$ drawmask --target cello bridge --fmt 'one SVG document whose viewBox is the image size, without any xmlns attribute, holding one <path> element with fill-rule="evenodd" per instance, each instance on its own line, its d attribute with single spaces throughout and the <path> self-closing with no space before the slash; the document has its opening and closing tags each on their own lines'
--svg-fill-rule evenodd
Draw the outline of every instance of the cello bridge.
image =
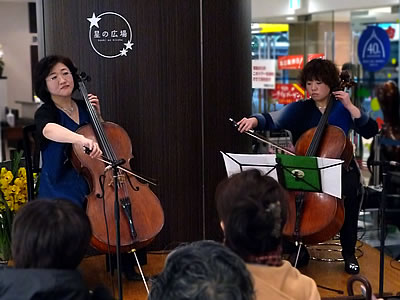
<svg viewBox="0 0 400 300">
<path fill-rule="evenodd" d="M 126 178 L 124 174 L 119 174 L 117 178 L 118 180 L 118 184 L 119 186 L 123 185 L 126 181 Z M 113 179 L 111 180 L 110 181 L 108 185 L 109 187 L 113 187 L 114 185 L 114 181 Z"/>
</svg>

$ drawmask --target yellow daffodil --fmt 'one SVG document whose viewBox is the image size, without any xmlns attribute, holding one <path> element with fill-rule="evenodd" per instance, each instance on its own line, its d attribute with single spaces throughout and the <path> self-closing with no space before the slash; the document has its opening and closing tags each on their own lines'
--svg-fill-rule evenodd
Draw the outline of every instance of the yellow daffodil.
<svg viewBox="0 0 400 300">
<path fill-rule="evenodd" d="M 7 171 L 4 175 L 3 177 L 2 175 L 2 179 L 6 180 L 6 182 L 10 183 L 13 179 L 14 177 L 11 171 Z"/>
<path fill-rule="evenodd" d="M 15 194 L 19 193 L 20 189 L 20 187 L 14 184 L 15 185 L 10 185 L 10 189 L 13 194 Z"/>
<path fill-rule="evenodd" d="M 2 190 L 7 188 L 9 184 L 7 180 L 5 178 L 1 178 L 0 181 L 0 187 Z"/>
<path fill-rule="evenodd" d="M 26 178 L 26 169 L 24 167 L 20 167 L 22 168 L 19 168 L 18 173 L 18 177 L 22 178 Z"/>
<path fill-rule="evenodd" d="M 27 201 L 27 184 L 26 169 L 22 166 L 14 173 L 3 166 L 0 171 L 0 237 L 2 241 L 5 240 L 11 241 L 11 234 L 10 230 L 12 226 L 12 221 L 16 213 Z M 0 259 L 7 260 L 9 259 L 11 254 L 10 245 L 8 245 L 8 251 L 4 251 L 7 247 L 3 244 L 0 248 Z M 13 157 L 12 166 L 18 166 L 23 152 L 19 152 Z M 37 174 L 33 176 L 38 180 L 38 175 Z"/>
<path fill-rule="evenodd" d="M 26 194 L 22 193 L 19 193 L 15 195 L 15 201 L 22 204 L 26 202 Z"/>
<path fill-rule="evenodd" d="M 21 190 L 24 186 L 25 184 L 26 186 L 26 181 L 23 179 L 19 177 L 15 179 L 14 184 L 20 188 Z"/>
</svg>

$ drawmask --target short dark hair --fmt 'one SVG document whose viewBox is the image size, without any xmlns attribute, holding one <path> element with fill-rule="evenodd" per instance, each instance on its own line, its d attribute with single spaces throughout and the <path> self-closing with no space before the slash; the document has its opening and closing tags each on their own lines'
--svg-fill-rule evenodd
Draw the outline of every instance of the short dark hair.
<svg viewBox="0 0 400 300">
<path fill-rule="evenodd" d="M 52 102 L 51 96 L 47 88 L 46 79 L 49 74 L 51 70 L 57 63 L 61 63 L 68 67 L 73 77 L 74 81 L 74 90 L 78 88 L 78 81 L 77 70 L 70 58 L 59 55 L 53 55 L 45 57 L 39 61 L 35 68 L 34 75 L 34 89 L 35 93 L 42 101 L 46 103 L 48 102 Z"/>
<path fill-rule="evenodd" d="M 224 226 L 225 241 L 226 245 L 245 260 L 250 256 L 255 256 L 264 255 L 269 252 L 277 250 L 281 244 L 282 232 L 283 227 L 286 222 L 287 204 L 287 195 L 285 191 L 278 182 L 271 177 L 263 175 L 257 170 L 253 169 L 238 173 L 224 180 L 217 186 L 216 195 L 216 200 L 218 215 Z"/>
<path fill-rule="evenodd" d="M 75 269 L 79 264 L 83 258 L 87 250 L 92 233 L 90 222 L 86 214 L 82 208 L 66 200 L 57 199 L 55 200 L 36 200 L 29 202 L 20 209 L 17 213 L 14 220 L 12 230 L 12 256 L 16 268 L 43 268 L 66 269 Z"/>
<path fill-rule="evenodd" d="M 329 60 L 318 58 L 310 61 L 306 64 L 300 73 L 299 78 L 299 82 L 305 89 L 307 81 L 316 80 L 321 81 L 330 87 L 331 91 L 332 90 L 340 86 L 340 82 L 339 75 L 339 71 L 335 64 Z"/>
<path fill-rule="evenodd" d="M 166 261 L 164 269 L 160 275 L 153 279 L 149 296 L 149 300 L 211 300 L 241 300 L 254 299 L 254 291 L 252 279 L 250 274 L 241 258 L 223 245 L 214 241 L 209 241 L 205 240 L 192 243 L 178 248 L 169 254 Z"/>
</svg>

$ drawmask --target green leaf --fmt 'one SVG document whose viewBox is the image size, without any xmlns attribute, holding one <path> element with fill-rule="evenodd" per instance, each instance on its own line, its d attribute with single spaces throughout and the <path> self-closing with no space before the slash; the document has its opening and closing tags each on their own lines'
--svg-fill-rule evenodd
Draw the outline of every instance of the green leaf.
<svg viewBox="0 0 400 300">
<path fill-rule="evenodd" d="M 18 170 L 20 166 L 21 159 L 23 155 L 23 151 L 21 150 L 22 151 L 15 152 L 13 157 L 11 167 L 11 171 L 14 177 L 14 180 L 17 176 L 18 172 Z"/>
</svg>

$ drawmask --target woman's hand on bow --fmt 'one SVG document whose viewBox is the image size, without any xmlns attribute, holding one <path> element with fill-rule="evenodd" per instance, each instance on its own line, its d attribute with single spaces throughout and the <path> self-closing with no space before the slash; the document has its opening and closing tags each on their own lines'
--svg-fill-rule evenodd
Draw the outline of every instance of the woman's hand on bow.
<svg viewBox="0 0 400 300">
<path fill-rule="evenodd" d="M 238 123 L 237 121 L 238 127 L 238 131 L 242 133 L 246 131 L 250 130 L 258 126 L 258 121 L 255 117 L 251 117 L 249 118 L 242 118 Z"/>
</svg>

